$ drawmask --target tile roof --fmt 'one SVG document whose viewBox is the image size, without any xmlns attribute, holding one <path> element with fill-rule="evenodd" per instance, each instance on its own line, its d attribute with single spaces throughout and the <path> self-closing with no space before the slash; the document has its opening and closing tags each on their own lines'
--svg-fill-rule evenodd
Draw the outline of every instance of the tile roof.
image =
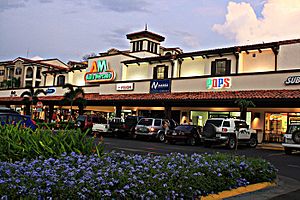
<svg viewBox="0 0 300 200">
<path fill-rule="evenodd" d="M 300 90 L 251 90 L 247 91 L 222 91 L 200 92 L 189 92 L 169 93 L 147 94 L 120 94 L 100 95 L 97 93 L 89 93 L 85 95 L 86 100 L 103 101 L 121 101 L 134 100 L 139 101 L 139 100 L 143 101 L 148 100 L 172 100 L 176 101 L 187 100 L 223 100 L 246 99 L 276 99 L 280 100 L 289 99 L 300 99 Z M 44 96 L 39 98 L 40 100 L 57 101 L 62 100 L 64 96 Z M 0 97 L 0 101 L 20 101 L 23 99 L 20 97 Z"/>
</svg>

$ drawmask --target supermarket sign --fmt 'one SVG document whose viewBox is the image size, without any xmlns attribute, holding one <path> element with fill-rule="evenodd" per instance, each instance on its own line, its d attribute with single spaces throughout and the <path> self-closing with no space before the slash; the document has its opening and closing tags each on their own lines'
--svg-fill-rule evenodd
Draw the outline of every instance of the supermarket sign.
<svg viewBox="0 0 300 200">
<path fill-rule="evenodd" d="M 219 77 L 217 78 L 208 78 L 206 82 L 206 88 L 209 89 L 222 89 L 231 88 L 232 83 L 231 82 L 231 78 L 229 77 Z"/>
<path fill-rule="evenodd" d="M 115 73 L 114 71 L 109 69 L 108 65 L 106 60 L 96 60 L 98 61 L 93 61 L 92 66 L 90 72 L 87 72 L 84 77 L 86 83 L 101 82 L 109 82 L 114 80 L 115 78 Z"/>
</svg>

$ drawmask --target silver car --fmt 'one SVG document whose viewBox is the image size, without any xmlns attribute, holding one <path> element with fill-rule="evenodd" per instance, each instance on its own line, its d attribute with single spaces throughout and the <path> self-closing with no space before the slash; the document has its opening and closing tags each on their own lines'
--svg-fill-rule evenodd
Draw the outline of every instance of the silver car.
<svg viewBox="0 0 300 200">
<path fill-rule="evenodd" d="M 159 130 L 163 130 L 163 123 L 164 119 L 158 118 L 143 118 L 141 119 L 140 119 L 135 128 L 135 132 L 134 137 L 135 138 L 138 136 L 144 136 L 157 137 L 157 134 Z"/>
</svg>

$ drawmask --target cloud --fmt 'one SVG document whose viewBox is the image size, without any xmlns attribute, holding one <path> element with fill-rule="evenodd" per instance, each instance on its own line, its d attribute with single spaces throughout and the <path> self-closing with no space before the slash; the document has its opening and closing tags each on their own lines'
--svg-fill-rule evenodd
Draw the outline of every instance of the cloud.
<svg viewBox="0 0 300 200">
<path fill-rule="evenodd" d="M 229 2 L 227 8 L 228 11 L 226 16 L 226 20 L 224 24 L 215 24 L 212 29 L 216 32 L 230 39 L 232 39 L 241 44 L 259 42 L 266 42 L 290 39 L 300 38 L 300 26 L 298 26 L 300 17 L 300 0 L 266 0 L 260 17 L 257 16 L 254 10 L 249 3 L 242 2 L 240 3 Z"/>
<path fill-rule="evenodd" d="M 0 3 L 0 12 L 1 12 L 8 9 L 13 9 L 18 8 L 25 7 L 27 2 L 29 1 L 27 0 L 1 0 Z"/>
<path fill-rule="evenodd" d="M 175 36 L 177 41 L 182 41 L 183 45 L 187 47 L 192 49 L 199 48 L 200 46 L 200 38 L 195 35 L 185 31 L 180 31 L 176 30 L 176 31 L 167 32 L 169 33 L 166 35 L 170 35 Z"/>
<path fill-rule="evenodd" d="M 125 37 L 126 34 L 130 33 L 129 29 L 125 27 L 123 28 L 118 28 L 111 31 L 103 36 L 101 37 L 105 38 L 105 43 L 107 43 L 107 45 L 111 47 L 121 49 L 119 50 L 127 49 L 129 48 L 128 41 Z"/>
<path fill-rule="evenodd" d="M 52 3 L 54 1 L 52 0 L 39 0 L 41 4 L 42 3 Z"/>
<path fill-rule="evenodd" d="M 110 10 L 117 12 L 148 12 L 150 11 L 146 8 L 150 5 L 146 0 L 102 0 L 98 2 L 104 7 Z"/>
</svg>

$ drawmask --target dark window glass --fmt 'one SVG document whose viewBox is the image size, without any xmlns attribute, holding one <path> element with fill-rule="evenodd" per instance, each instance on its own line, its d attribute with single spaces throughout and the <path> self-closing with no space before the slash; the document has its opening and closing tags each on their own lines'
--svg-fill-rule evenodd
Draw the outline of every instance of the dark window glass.
<svg viewBox="0 0 300 200">
<path fill-rule="evenodd" d="M 57 85 L 59 86 L 63 86 L 65 83 L 65 76 L 61 75 L 57 77 Z"/>
<path fill-rule="evenodd" d="M 36 74 L 36 78 L 39 78 L 40 80 L 41 76 L 41 69 L 39 68 L 37 68 Z"/>
<path fill-rule="evenodd" d="M 32 81 L 26 81 L 26 86 L 32 86 Z"/>
<path fill-rule="evenodd" d="M 21 75 L 22 73 L 22 68 L 18 67 L 17 69 L 16 67 L 15 74 L 17 75 Z"/>
<path fill-rule="evenodd" d="M 228 121 L 224 121 L 223 123 L 223 127 L 230 127 L 230 122 Z"/>
<path fill-rule="evenodd" d="M 138 123 L 138 125 L 151 126 L 153 121 L 153 119 L 141 119 Z"/>
<path fill-rule="evenodd" d="M 160 126 L 161 124 L 161 120 L 156 119 L 154 122 L 154 126 Z"/>
<path fill-rule="evenodd" d="M 0 76 L 3 76 L 5 72 L 4 70 L 0 70 Z"/>
<path fill-rule="evenodd" d="M 156 66 L 155 68 L 154 66 L 153 77 L 155 79 L 167 79 L 168 77 L 168 66 Z"/>
<path fill-rule="evenodd" d="M 222 59 L 224 60 L 220 60 L 212 61 L 211 66 L 211 75 L 230 75 L 231 73 L 231 60 Z"/>
<path fill-rule="evenodd" d="M 36 81 L 35 83 L 35 87 L 39 87 L 41 82 L 40 81 Z"/>
<path fill-rule="evenodd" d="M 220 127 L 222 123 L 223 120 L 207 120 L 206 124 L 207 123 L 209 123 L 214 125 L 218 127 Z"/>
<path fill-rule="evenodd" d="M 26 78 L 33 78 L 33 70 L 30 66 L 29 68 L 28 66 L 26 74 Z"/>
</svg>

